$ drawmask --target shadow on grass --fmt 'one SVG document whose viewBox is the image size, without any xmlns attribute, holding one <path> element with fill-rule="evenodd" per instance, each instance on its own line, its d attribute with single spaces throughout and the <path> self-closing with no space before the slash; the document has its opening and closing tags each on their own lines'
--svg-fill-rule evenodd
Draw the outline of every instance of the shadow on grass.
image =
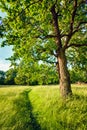
<svg viewBox="0 0 87 130">
<path fill-rule="evenodd" d="M 87 102 L 87 95 L 83 95 L 73 94 L 73 99 L 80 100 L 84 100 L 82 101 L 86 100 Z"/>
<path fill-rule="evenodd" d="M 17 130 L 41 130 L 40 126 L 37 121 L 35 116 L 33 115 L 32 110 L 33 109 L 31 103 L 29 99 L 29 96 L 28 96 L 31 90 L 27 90 L 22 93 L 20 95 L 14 102 L 14 106 L 17 113 L 16 112 L 16 117 L 15 118 L 16 124 L 14 129 Z"/>
</svg>

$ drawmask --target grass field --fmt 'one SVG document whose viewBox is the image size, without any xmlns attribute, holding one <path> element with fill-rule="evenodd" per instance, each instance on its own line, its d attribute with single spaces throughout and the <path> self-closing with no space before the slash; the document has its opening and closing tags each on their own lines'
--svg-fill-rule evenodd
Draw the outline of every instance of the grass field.
<svg viewBox="0 0 87 130">
<path fill-rule="evenodd" d="M 13 86 L 4 86 L 0 87 L 0 130 L 87 130 L 87 85 L 72 85 L 73 95 L 74 96 L 70 99 L 68 99 L 64 102 L 62 101 L 60 97 L 59 90 L 58 86 L 47 86 L 29 87 L 25 86 L 27 87 L 19 86 L 21 87 Z"/>
</svg>

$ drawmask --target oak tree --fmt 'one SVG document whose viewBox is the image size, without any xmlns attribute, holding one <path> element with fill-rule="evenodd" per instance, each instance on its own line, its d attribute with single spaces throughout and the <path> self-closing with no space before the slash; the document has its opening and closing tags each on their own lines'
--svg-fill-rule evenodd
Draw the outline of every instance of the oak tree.
<svg viewBox="0 0 87 130">
<path fill-rule="evenodd" d="M 6 39 L 3 43 L 3 45 L 9 44 L 7 45 L 13 45 L 14 55 L 14 59 L 23 59 L 28 61 L 29 63 L 29 58 L 35 60 L 44 61 L 52 63 L 55 65 L 55 63 L 58 71 L 60 83 L 60 90 L 62 97 L 67 97 L 68 95 L 72 95 L 71 85 L 69 72 L 67 66 L 67 59 L 66 55 L 68 48 L 72 47 L 76 47 L 87 46 L 87 7 L 86 0 L 24 0 L 1 0 L 0 4 L 2 9 L 7 13 L 7 17 L 3 19 L 3 25 L 5 29 L 6 29 L 4 34 L 5 34 Z"/>
</svg>

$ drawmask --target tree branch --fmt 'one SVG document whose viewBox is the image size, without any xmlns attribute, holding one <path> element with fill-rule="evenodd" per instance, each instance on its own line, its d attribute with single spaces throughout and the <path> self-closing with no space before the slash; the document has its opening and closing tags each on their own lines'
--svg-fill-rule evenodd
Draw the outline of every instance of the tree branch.
<svg viewBox="0 0 87 130">
<path fill-rule="evenodd" d="M 66 37 L 70 36 L 67 34 L 61 34 L 61 38 Z"/>
<path fill-rule="evenodd" d="M 80 0 L 78 7 L 82 4 L 87 2 L 85 1 L 87 0 L 82 0 L 81 2 Z"/>
<path fill-rule="evenodd" d="M 81 44 L 73 44 L 75 43 L 68 45 L 67 48 L 74 46 L 72 47 L 78 47 L 87 46 L 87 43 Z"/>
<path fill-rule="evenodd" d="M 54 61 L 51 61 L 46 59 L 36 58 L 35 56 L 34 60 L 38 61 L 42 60 L 40 61 L 46 62 L 52 64 L 56 64 L 58 62 Z"/>
<path fill-rule="evenodd" d="M 41 36 L 37 35 L 39 36 L 34 36 L 34 38 L 39 38 L 43 40 L 51 38 L 56 38 L 58 36 L 52 35 Z"/>
<path fill-rule="evenodd" d="M 70 30 L 67 36 L 66 42 L 64 48 L 66 48 L 72 36 L 73 29 L 74 21 L 76 15 L 77 7 L 77 0 L 74 0 L 73 6 L 73 10 L 71 14 L 70 29 Z"/>
<path fill-rule="evenodd" d="M 76 13 L 77 9 L 77 0 L 74 0 L 73 11 L 71 15 L 71 19 L 70 28 L 70 34 L 71 34 L 73 30 L 73 26 Z"/>
<path fill-rule="evenodd" d="M 80 27 L 80 25 L 85 24 L 87 24 L 87 21 L 80 21 L 75 29 L 72 33 L 72 35 L 79 31 Z"/>
<path fill-rule="evenodd" d="M 44 0 L 39 0 L 35 1 L 26 6 L 23 10 L 22 8 L 22 12 L 21 10 L 17 15 L 14 15 L 14 17 L 8 21 L 5 25 L 8 25 L 9 21 L 14 21 L 12 20 L 17 19 L 17 17 L 21 15 L 26 9 L 35 4 L 39 2 L 42 2 Z"/>
<path fill-rule="evenodd" d="M 35 1 L 26 6 L 21 12 L 19 12 L 17 16 L 15 17 L 17 17 L 23 13 L 26 9 L 35 4 L 39 2 L 42 2 L 44 0 L 37 0 L 39 1 Z"/>
<path fill-rule="evenodd" d="M 56 13 L 55 7 L 55 3 L 51 8 L 51 11 L 53 19 L 54 31 L 57 37 L 56 38 L 56 43 L 59 49 L 60 48 L 62 47 L 61 40 L 61 36 L 59 27 L 58 18 L 58 12 Z"/>
<path fill-rule="evenodd" d="M 87 24 L 87 21 L 80 21 L 76 27 L 74 27 L 74 21 L 75 17 L 77 14 L 76 15 L 77 9 L 77 8 L 81 6 L 81 4 L 86 4 L 86 1 L 85 0 L 81 0 L 80 3 L 79 1 L 77 5 L 77 0 L 74 0 L 73 9 L 73 11 L 71 15 L 70 29 L 70 30 L 68 34 L 66 35 L 67 34 L 62 35 L 62 37 L 66 36 L 66 42 L 64 46 L 64 49 L 68 48 L 70 46 L 76 46 L 74 47 L 84 46 L 80 44 L 79 45 L 73 44 L 68 46 L 70 40 L 73 35 L 77 32 L 82 29 L 81 26 L 83 24 Z M 86 12 L 84 12 L 83 16 L 85 14 L 86 16 Z"/>
</svg>

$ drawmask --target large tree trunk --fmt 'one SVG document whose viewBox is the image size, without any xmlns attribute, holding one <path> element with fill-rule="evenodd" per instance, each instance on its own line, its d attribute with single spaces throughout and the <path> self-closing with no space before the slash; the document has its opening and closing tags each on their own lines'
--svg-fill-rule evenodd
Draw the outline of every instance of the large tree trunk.
<svg viewBox="0 0 87 130">
<path fill-rule="evenodd" d="M 62 97 L 66 98 L 67 96 L 72 94 L 71 88 L 70 79 L 69 73 L 67 67 L 67 62 L 65 54 L 65 50 L 63 46 L 62 45 L 61 36 L 61 32 L 59 28 L 58 16 L 58 12 L 56 12 L 56 8 L 55 4 L 51 7 L 51 11 L 53 19 L 54 33 L 56 37 L 55 38 L 55 42 L 58 48 L 57 49 L 57 54 L 58 62 L 57 66 L 58 64 L 59 75 L 60 85 L 60 89 Z"/>
<path fill-rule="evenodd" d="M 72 95 L 72 93 L 70 81 L 70 77 L 67 67 L 67 62 L 65 54 L 65 51 L 61 49 L 59 52 L 58 56 L 58 60 L 59 74 L 60 88 L 61 96 L 64 98 L 69 97 L 67 96 Z"/>
</svg>

